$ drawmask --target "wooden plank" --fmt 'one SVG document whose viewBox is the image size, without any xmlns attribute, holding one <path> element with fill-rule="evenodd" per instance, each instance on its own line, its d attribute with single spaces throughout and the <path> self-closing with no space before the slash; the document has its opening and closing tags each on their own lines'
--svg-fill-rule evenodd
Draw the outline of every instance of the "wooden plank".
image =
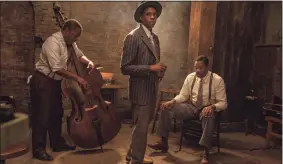
<svg viewBox="0 0 283 164">
<path fill-rule="evenodd" d="M 238 122 L 243 121 L 244 113 L 242 105 L 244 100 L 242 99 L 243 93 L 246 93 L 247 89 L 251 89 L 250 82 L 253 83 L 250 79 L 251 79 L 253 67 L 253 59 L 255 54 L 253 54 L 254 44 L 259 42 L 259 36 L 261 35 L 262 9 L 264 7 L 264 3 L 258 2 L 259 3 L 241 2 L 232 3 L 230 2 L 219 2 L 217 8 L 216 22 L 215 33 L 213 65 L 213 71 L 223 77 L 226 85 L 227 95 L 230 109 L 225 111 L 225 116 L 221 118 L 221 121 L 230 122 Z"/>
<path fill-rule="evenodd" d="M 103 89 L 120 89 L 127 88 L 125 86 L 117 84 L 104 84 L 102 88 Z"/>
<path fill-rule="evenodd" d="M 282 47 L 282 44 L 255 44 L 255 47 L 258 48 L 269 48 L 276 47 L 274 48 L 281 47 Z"/>
<path fill-rule="evenodd" d="M 216 20 L 217 2 L 191 2 L 191 9 L 190 20 L 189 33 L 188 54 L 188 59 L 187 63 L 188 67 L 188 73 L 190 73 L 194 71 L 194 60 L 197 56 L 201 55 L 205 55 L 208 56 L 209 60 L 209 66 L 210 70 L 211 70 L 213 63 L 213 52 L 214 42 L 215 26 Z"/>
<path fill-rule="evenodd" d="M 266 115 L 265 120 L 271 122 L 281 123 L 282 125 L 282 120 L 271 116 L 267 116 Z"/>
<path fill-rule="evenodd" d="M 282 135 L 278 134 L 279 133 L 270 132 L 269 134 L 278 138 L 282 138 Z"/>
</svg>

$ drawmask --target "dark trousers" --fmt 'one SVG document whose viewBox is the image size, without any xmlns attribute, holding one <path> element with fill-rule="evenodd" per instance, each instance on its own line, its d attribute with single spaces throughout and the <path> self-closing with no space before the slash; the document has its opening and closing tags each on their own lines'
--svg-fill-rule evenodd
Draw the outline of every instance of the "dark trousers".
<svg viewBox="0 0 283 164">
<path fill-rule="evenodd" d="M 35 71 L 32 77 L 30 85 L 31 91 L 32 113 L 32 145 L 33 153 L 38 152 L 44 152 L 46 147 L 46 143 L 47 131 L 49 135 L 50 144 L 51 148 L 57 147 L 64 143 L 65 141 L 61 135 L 61 131 L 63 111 L 62 103 L 61 86 L 61 81 L 54 80 L 37 71 Z"/>
<path fill-rule="evenodd" d="M 201 111 L 191 104 L 183 103 L 179 103 L 174 105 L 174 107 L 170 109 L 162 110 L 160 114 L 158 128 L 157 127 L 157 132 L 160 137 L 163 137 L 168 138 L 172 127 L 172 118 L 174 117 L 177 119 L 183 120 L 188 119 L 198 119 Z M 211 148 L 212 144 L 213 135 L 215 122 L 215 117 L 214 115 L 211 117 L 203 117 L 201 118 L 203 131 L 199 144 L 208 148 Z"/>
</svg>

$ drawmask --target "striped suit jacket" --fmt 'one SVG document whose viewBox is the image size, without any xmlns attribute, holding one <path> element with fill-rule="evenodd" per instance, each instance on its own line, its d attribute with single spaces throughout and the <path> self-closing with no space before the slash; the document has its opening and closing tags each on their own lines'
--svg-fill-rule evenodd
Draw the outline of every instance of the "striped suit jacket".
<svg viewBox="0 0 283 164">
<path fill-rule="evenodd" d="M 125 37 L 123 51 L 121 59 L 120 68 L 123 75 L 129 75 L 129 98 L 132 103 L 140 105 L 144 105 L 148 104 L 149 100 L 154 96 L 156 97 L 158 85 L 158 78 L 156 73 L 150 71 L 150 65 L 157 64 L 160 60 L 160 49 L 159 40 L 157 35 L 153 34 L 153 38 L 155 45 L 154 47 L 146 34 L 142 26 L 140 26 L 133 30 Z"/>
</svg>

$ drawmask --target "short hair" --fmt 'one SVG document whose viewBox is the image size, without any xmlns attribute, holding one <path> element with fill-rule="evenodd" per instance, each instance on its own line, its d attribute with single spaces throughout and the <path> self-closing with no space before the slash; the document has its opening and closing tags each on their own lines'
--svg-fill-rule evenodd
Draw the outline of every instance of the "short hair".
<svg viewBox="0 0 283 164">
<path fill-rule="evenodd" d="M 206 66 L 210 65 L 209 64 L 209 60 L 207 56 L 201 55 L 197 57 L 196 60 L 197 61 L 202 61 L 205 65 Z"/>
<path fill-rule="evenodd" d="M 83 26 L 79 23 L 80 22 L 74 19 L 68 19 L 64 24 L 62 28 L 62 30 L 68 29 L 71 30 L 75 30 L 76 28 L 80 28 L 82 32 L 83 28 L 81 27 Z"/>
</svg>

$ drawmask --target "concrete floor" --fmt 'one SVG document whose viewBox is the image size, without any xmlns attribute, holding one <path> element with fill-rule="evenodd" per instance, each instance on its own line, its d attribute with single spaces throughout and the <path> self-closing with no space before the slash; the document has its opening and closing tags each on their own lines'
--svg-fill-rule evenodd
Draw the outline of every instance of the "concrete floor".
<svg viewBox="0 0 283 164">
<path fill-rule="evenodd" d="M 121 131 L 112 141 L 104 145 L 105 152 L 103 154 L 99 149 L 95 150 L 84 150 L 78 148 L 74 151 L 55 153 L 51 152 L 49 148 L 47 150 L 55 159 L 53 162 L 45 162 L 34 159 L 31 158 L 31 152 L 17 158 L 6 160 L 7 164 L 125 164 L 125 157 L 129 142 L 130 141 L 132 128 L 127 124 L 123 124 Z M 250 151 L 249 149 L 258 148 L 263 148 L 265 141 L 262 137 L 250 135 L 246 137 L 244 133 L 221 133 L 220 138 L 221 148 L 220 153 L 212 153 L 211 158 L 211 164 L 282 164 L 281 155 L 281 147 L 277 149 L 259 150 Z M 201 150 L 196 146 L 194 146 L 187 142 L 184 142 L 182 150 L 178 152 L 175 151 L 178 149 L 179 133 L 172 133 L 169 141 L 170 147 L 169 153 L 163 154 L 159 154 L 147 148 L 146 156 L 152 158 L 155 164 L 199 164 Z M 159 139 L 155 135 L 149 134 L 148 137 L 148 143 L 154 143 Z"/>
</svg>

